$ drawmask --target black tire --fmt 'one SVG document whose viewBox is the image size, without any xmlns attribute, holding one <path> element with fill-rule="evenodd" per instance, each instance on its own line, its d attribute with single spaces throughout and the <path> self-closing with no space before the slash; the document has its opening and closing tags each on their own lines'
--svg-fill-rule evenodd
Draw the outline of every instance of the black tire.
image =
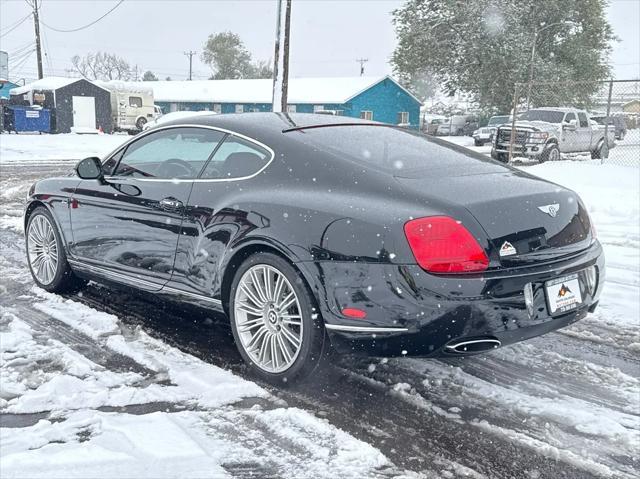
<svg viewBox="0 0 640 479">
<path fill-rule="evenodd" d="M 477 146 L 484 146 L 484 142 L 480 140 L 474 139 L 474 145 Z"/>
<path fill-rule="evenodd" d="M 491 156 L 493 159 L 506 164 L 509 162 L 509 157 L 508 153 L 499 153 L 493 152 L 492 151 Z"/>
<path fill-rule="evenodd" d="M 261 252 L 249 257 L 242 263 L 236 272 L 230 289 L 229 302 L 229 316 L 235 343 L 242 357 L 247 364 L 251 374 L 274 385 L 285 386 L 294 382 L 303 380 L 308 377 L 321 365 L 326 361 L 330 347 L 328 338 L 325 331 L 323 320 L 317 308 L 315 299 L 301 274 L 287 261 L 281 257 L 271 253 Z M 276 373 L 266 371 L 257 365 L 244 348 L 237 329 L 235 314 L 236 291 L 245 272 L 256 265 L 268 265 L 278 270 L 288 280 L 298 299 L 303 325 L 301 346 L 297 357 L 285 371 Z"/>
<path fill-rule="evenodd" d="M 139 130 L 137 131 L 142 131 L 147 122 L 147 121 L 145 118 L 141 117 L 136 122 L 136 128 Z"/>
<path fill-rule="evenodd" d="M 626 133 L 627 132 L 623 131 L 618 135 L 618 139 L 621 141 L 625 139 L 624 138 Z"/>
<path fill-rule="evenodd" d="M 548 161 L 558 161 L 560 158 L 560 150 L 556 144 L 551 144 L 545 149 L 539 157 L 539 162 L 542 163 Z"/>
<path fill-rule="evenodd" d="M 55 222 L 50 212 L 44 206 L 38 206 L 30 214 L 25 232 L 25 238 L 27 254 L 27 263 L 33 279 L 36 284 L 41 288 L 49 292 L 56 293 L 73 292 L 78 290 L 85 286 L 87 282 L 74 274 L 67 260 L 66 254 L 62 239 Z M 52 227 L 55 239 L 58 256 L 58 260 L 53 278 L 50 282 L 45 284 L 39 280 L 32 267 L 29 250 L 30 243 L 29 234 L 34 221 L 39 216 L 44 216 Z"/>
<path fill-rule="evenodd" d="M 591 151 L 591 159 L 603 159 L 604 157 L 609 155 L 604 155 L 607 146 L 605 146 L 604 141 L 601 141 L 597 146 L 595 150 Z"/>
</svg>

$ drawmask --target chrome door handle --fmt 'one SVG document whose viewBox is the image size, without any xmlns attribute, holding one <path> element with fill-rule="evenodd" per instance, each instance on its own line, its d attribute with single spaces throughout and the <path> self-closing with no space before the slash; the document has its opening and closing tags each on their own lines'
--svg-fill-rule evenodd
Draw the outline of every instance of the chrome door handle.
<svg viewBox="0 0 640 479">
<path fill-rule="evenodd" d="M 159 205 L 161 209 L 168 211 L 175 211 L 181 209 L 183 205 L 181 201 L 176 199 L 172 197 L 168 197 L 160 200 Z"/>
</svg>

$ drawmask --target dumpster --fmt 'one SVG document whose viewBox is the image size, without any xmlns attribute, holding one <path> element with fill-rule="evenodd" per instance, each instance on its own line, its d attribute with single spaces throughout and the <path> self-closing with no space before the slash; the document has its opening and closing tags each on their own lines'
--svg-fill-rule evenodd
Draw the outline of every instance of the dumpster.
<svg viewBox="0 0 640 479">
<path fill-rule="evenodd" d="M 25 132 L 50 132 L 51 114 L 50 109 L 36 108 L 24 106 L 9 105 L 4 108 L 4 127 L 6 131 Z"/>
</svg>

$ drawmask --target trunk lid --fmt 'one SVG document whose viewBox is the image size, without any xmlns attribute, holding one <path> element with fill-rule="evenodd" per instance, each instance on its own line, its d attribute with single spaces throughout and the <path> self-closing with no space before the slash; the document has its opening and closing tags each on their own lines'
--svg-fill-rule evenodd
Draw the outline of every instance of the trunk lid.
<svg viewBox="0 0 640 479">
<path fill-rule="evenodd" d="M 475 174 L 468 171 L 458 174 L 425 175 L 421 178 L 395 177 L 409 193 L 422 196 L 425 200 L 429 198 L 437 198 L 451 204 L 463 207 L 475 217 L 487 234 L 490 249 L 489 256 L 493 264 L 508 267 L 553 260 L 574 254 L 587 248 L 591 242 L 591 226 L 587 212 L 575 192 L 517 170 L 501 169 L 501 171 Z"/>
</svg>

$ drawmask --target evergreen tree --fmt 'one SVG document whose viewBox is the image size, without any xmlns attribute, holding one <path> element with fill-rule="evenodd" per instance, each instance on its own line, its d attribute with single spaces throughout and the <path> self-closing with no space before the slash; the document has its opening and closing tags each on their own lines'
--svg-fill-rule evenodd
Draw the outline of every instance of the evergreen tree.
<svg viewBox="0 0 640 479">
<path fill-rule="evenodd" d="M 156 75 L 152 72 L 150 71 L 146 71 L 143 75 L 142 80 L 145 81 L 157 81 L 158 79 Z"/>
<path fill-rule="evenodd" d="M 397 76 L 411 87 L 428 71 L 437 81 L 439 87 L 449 94 L 469 92 L 484 109 L 503 112 L 511 111 L 515 82 L 528 82 L 532 43 L 536 38 L 536 54 L 534 60 L 534 81 L 557 82 L 579 81 L 583 83 L 572 85 L 557 84 L 549 88 L 535 87 L 532 92 L 532 105 L 563 105 L 588 106 L 590 100 L 599 87 L 596 81 L 608 78 L 610 71 L 608 60 L 610 44 L 615 38 L 605 16 L 606 0 L 491 0 L 409 0 L 392 14 L 398 40 L 391 62 Z M 521 99 L 526 96 L 526 91 L 520 94 Z"/>
</svg>

